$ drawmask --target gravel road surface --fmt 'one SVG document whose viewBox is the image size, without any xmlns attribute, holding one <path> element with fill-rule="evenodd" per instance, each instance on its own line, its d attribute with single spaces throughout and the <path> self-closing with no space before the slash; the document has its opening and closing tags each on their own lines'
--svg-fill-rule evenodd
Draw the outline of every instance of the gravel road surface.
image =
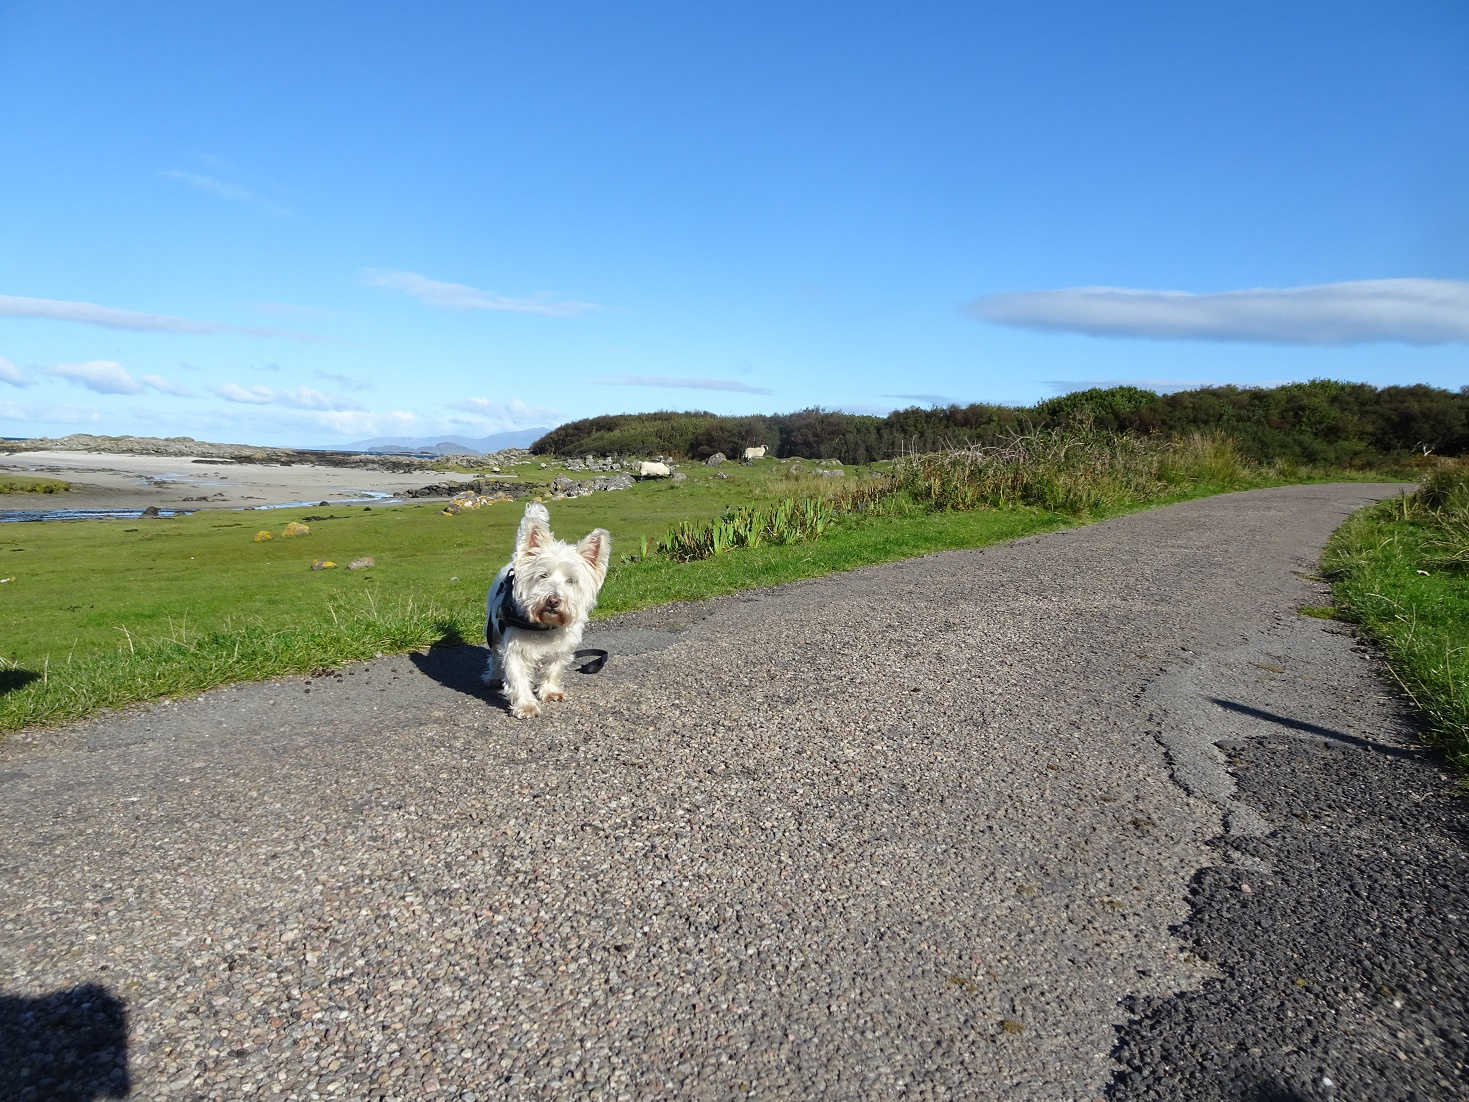
<svg viewBox="0 0 1469 1102">
<path fill-rule="evenodd" d="M 395 657 L 320 676 L 236 687 L 53 731 L 19 732 L 0 748 L 0 1098 L 327 1098 L 678 1097 L 1082 1099 L 1114 1098 L 1461 1098 L 1469 1017 L 1463 804 L 1413 733 L 1377 662 L 1342 625 L 1296 614 L 1326 594 L 1310 576 L 1324 540 L 1349 512 L 1397 487 L 1337 484 L 1259 491 L 1187 503 L 985 550 L 948 553 L 720 600 L 654 609 L 595 626 L 587 638 L 613 658 L 537 721 L 517 722 L 477 687 L 478 648 Z"/>
</svg>

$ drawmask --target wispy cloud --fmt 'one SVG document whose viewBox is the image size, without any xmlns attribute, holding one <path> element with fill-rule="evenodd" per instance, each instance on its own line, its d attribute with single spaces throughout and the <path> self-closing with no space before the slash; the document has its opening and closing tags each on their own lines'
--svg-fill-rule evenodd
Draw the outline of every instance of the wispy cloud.
<svg viewBox="0 0 1469 1102">
<path fill-rule="evenodd" d="M 775 393 L 772 389 L 754 386 L 734 380 L 711 378 L 669 377 L 659 376 L 621 375 L 609 378 L 590 380 L 595 385 L 661 388 L 696 389 L 768 395 Z"/>
<path fill-rule="evenodd" d="M 571 316 L 602 309 L 598 304 L 542 297 L 513 298 L 461 284 L 434 280 L 413 272 L 365 269 L 360 277 L 366 285 L 396 289 L 429 305 L 462 310 L 481 310 L 536 314 L 548 316 Z"/>
<path fill-rule="evenodd" d="M 1469 341 L 1469 282 L 1431 279 L 1388 279 L 1281 288 L 1264 288 L 1215 293 L 1141 290 L 1109 287 L 1085 287 L 1047 291 L 1003 293 L 983 296 L 970 304 L 967 311 L 978 320 L 1022 328 L 1121 337 L 1271 342 L 1322 345 L 1340 345 L 1385 341 L 1425 344 Z"/>
<path fill-rule="evenodd" d="M 345 436 L 375 436 L 415 429 L 420 423 L 420 417 L 411 411 L 401 410 L 378 411 L 356 410 L 317 411 L 309 415 L 309 421 Z"/>
<path fill-rule="evenodd" d="M 62 363 L 47 369 L 45 373 L 102 394 L 137 394 L 149 389 L 177 396 L 188 396 L 190 392 L 185 388 L 157 374 L 146 374 L 135 378 L 118 362 L 97 360 L 80 363 Z"/>
<path fill-rule="evenodd" d="M 318 370 L 314 372 L 315 377 L 335 384 L 346 389 L 360 391 L 373 389 L 373 384 L 360 378 L 339 373 L 322 370 Z"/>
<path fill-rule="evenodd" d="M 880 397 L 906 401 L 920 402 L 928 405 L 945 406 L 953 403 L 953 399 L 944 395 L 932 394 L 884 394 Z"/>
<path fill-rule="evenodd" d="M 65 404 L 55 405 L 28 405 L 0 399 L 0 419 L 16 420 L 29 425 L 50 424 L 64 425 L 82 423 L 96 423 L 102 420 L 102 412 L 94 408 Z"/>
<path fill-rule="evenodd" d="M 259 385 L 247 387 L 234 383 L 225 383 L 213 388 L 213 393 L 230 402 L 253 405 L 271 405 L 294 409 L 331 412 L 360 411 L 361 407 L 356 403 L 304 386 L 278 389 Z"/>
<path fill-rule="evenodd" d="M 458 414 L 450 417 L 449 422 L 455 425 L 489 431 L 507 431 L 520 428 L 540 427 L 547 424 L 560 423 L 561 412 L 551 407 L 531 405 L 517 398 L 499 401 L 483 397 L 472 396 L 464 399 L 464 405 L 475 412 L 471 414 Z"/>
<path fill-rule="evenodd" d="M 170 169 L 160 171 L 159 175 L 186 183 L 197 189 L 209 192 L 221 198 L 233 201 L 251 201 L 257 197 L 246 189 L 230 184 L 207 175 Z"/>
<path fill-rule="evenodd" d="M 80 323 L 115 329 L 135 331 L 156 331 L 201 334 L 236 333 L 259 337 L 281 337 L 311 342 L 322 340 L 313 335 L 265 328 L 237 326 L 211 321 L 202 321 L 165 315 L 151 314 L 99 305 L 93 303 L 0 295 L 0 317 L 17 317 Z"/>
<path fill-rule="evenodd" d="M 0 357 L 0 381 L 16 387 L 28 387 L 34 385 L 34 380 L 24 373 L 13 363 L 4 357 Z"/>
<path fill-rule="evenodd" d="M 210 175 L 174 169 L 166 169 L 159 172 L 162 177 L 178 181 L 227 201 L 254 204 L 277 214 L 289 213 L 285 208 L 245 188 Z"/>
<path fill-rule="evenodd" d="M 139 376 L 139 381 L 145 385 L 162 393 L 183 397 L 191 396 L 191 391 L 182 385 L 171 381 L 157 374 L 150 373 Z"/>
</svg>

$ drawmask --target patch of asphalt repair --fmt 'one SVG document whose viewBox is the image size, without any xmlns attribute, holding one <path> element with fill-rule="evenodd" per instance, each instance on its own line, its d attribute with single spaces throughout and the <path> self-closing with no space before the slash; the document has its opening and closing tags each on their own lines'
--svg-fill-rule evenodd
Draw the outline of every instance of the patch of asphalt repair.
<svg viewBox="0 0 1469 1102">
<path fill-rule="evenodd" d="M 1295 615 L 1323 597 L 1309 575 L 1327 535 L 1354 509 L 1398 487 L 1337 484 L 1224 495 L 976 551 L 946 553 L 718 600 L 645 611 L 593 626 L 586 642 L 613 652 L 604 673 L 571 681 L 572 700 L 519 723 L 477 686 L 477 647 L 395 657 L 320 676 L 233 687 L 50 731 L 17 732 L 0 749 L 0 1040 L 20 1039 L 0 1073 L 5 1098 L 86 1097 L 130 1088 L 143 1098 L 490 1098 L 582 1093 L 597 1097 L 1315 1098 L 1333 1071 L 1353 1087 L 1328 1097 L 1441 1098 L 1463 1060 L 1463 912 L 1452 893 L 1427 894 L 1427 848 L 1463 868 L 1451 786 L 1416 749 L 1378 666 L 1341 626 Z M 1350 999 L 1349 965 L 1396 994 Z"/>
</svg>

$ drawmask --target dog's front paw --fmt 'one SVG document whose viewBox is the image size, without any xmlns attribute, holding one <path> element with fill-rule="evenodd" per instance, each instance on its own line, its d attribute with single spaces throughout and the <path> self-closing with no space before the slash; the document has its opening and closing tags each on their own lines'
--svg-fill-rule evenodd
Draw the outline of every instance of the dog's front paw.
<svg viewBox="0 0 1469 1102">
<path fill-rule="evenodd" d="M 560 702 L 566 699 L 564 691 L 559 688 L 551 688 L 543 687 L 538 692 L 539 699 L 543 702 Z"/>
<path fill-rule="evenodd" d="M 533 701 L 514 705 L 511 708 L 511 713 L 515 718 L 522 719 L 532 718 L 541 715 L 541 710 L 540 705 Z"/>
</svg>

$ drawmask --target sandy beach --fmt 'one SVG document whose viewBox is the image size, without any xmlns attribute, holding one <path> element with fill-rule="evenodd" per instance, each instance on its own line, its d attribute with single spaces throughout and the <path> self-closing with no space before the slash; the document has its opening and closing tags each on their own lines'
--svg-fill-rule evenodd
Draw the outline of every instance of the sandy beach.
<svg viewBox="0 0 1469 1102">
<path fill-rule="evenodd" d="M 106 511 L 140 510 L 152 506 L 164 511 L 258 508 L 303 504 L 360 502 L 366 504 L 435 483 L 468 482 L 472 475 L 426 470 L 401 472 L 298 463 L 282 464 L 223 461 L 209 457 L 118 454 L 69 451 L 34 451 L 0 455 L 0 475 L 17 474 L 60 479 L 72 484 L 69 492 L 58 494 L 20 493 L 0 495 L 0 513 L 49 510 Z"/>
</svg>

